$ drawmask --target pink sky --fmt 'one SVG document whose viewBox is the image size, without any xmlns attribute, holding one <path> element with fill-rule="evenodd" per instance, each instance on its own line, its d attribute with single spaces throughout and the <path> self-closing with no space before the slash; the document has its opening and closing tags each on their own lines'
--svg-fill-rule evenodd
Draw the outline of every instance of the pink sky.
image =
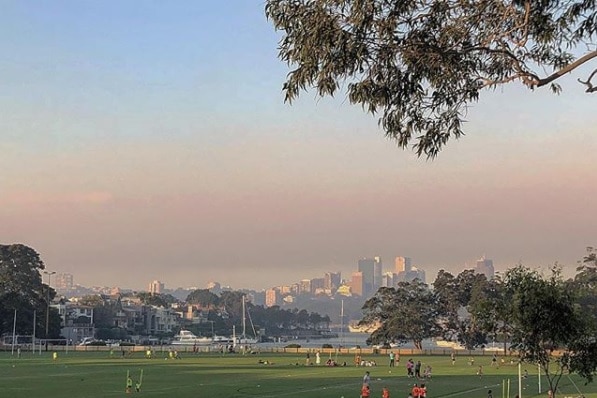
<svg viewBox="0 0 597 398">
<path fill-rule="evenodd" d="M 288 68 L 276 59 L 277 37 L 263 16 L 262 2 L 244 2 L 234 12 L 218 10 L 215 2 L 210 12 L 198 8 L 192 14 L 173 7 L 144 9 L 131 37 L 131 21 L 117 17 L 128 13 L 104 13 L 105 9 L 54 8 L 51 13 L 19 9 L 27 4 L 12 4 L 0 19 L 6 58 L 0 65 L 0 132 L 0 243 L 24 243 L 38 250 L 50 270 L 73 273 L 77 283 L 142 288 L 156 278 L 169 286 L 203 286 L 213 280 L 236 287 L 266 288 L 339 270 L 348 278 L 360 257 L 381 255 L 388 270 L 396 256 L 408 256 L 431 275 L 442 267 L 456 273 L 484 254 L 501 270 L 519 262 L 531 266 L 546 266 L 558 261 L 571 273 L 588 245 L 597 245 L 597 175 L 596 154 L 597 95 L 587 95 L 575 80 L 588 70 L 563 79 L 564 93 L 557 97 L 542 89 L 532 92 L 514 85 L 484 95 L 469 111 L 465 138 L 451 142 L 434 162 L 418 158 L 385 139 L 375 120 L 342 98 L 320 100 L 308 92 L 293 106 L 284 105 L 281 89 Z M 217 30 L 228 23 L 235 23 L 239 31 Z M 110 3 L 105 7 L 116 11 L 127 4 Z"/>
</svg>

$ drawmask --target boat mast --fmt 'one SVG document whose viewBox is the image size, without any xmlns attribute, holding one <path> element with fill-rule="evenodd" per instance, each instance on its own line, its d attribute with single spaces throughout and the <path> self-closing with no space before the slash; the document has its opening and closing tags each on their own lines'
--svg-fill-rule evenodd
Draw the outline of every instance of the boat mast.
<svg viewBox="0 0 597 398">
<path fill-rule="evenodd" d="M 341 330 L 340 328 L 341 334 L 341 338 L 340 343 L 343 347 L 344 343 L 344 302 L 345 301 L 341 300 Z"/>
<path fill-rule="evenodd" d="M 245 307 L 245 300 L 246 296 L 244 294 L 242 297 L 242 338 L 246 338 L 246 330 Z"/>
</svg>

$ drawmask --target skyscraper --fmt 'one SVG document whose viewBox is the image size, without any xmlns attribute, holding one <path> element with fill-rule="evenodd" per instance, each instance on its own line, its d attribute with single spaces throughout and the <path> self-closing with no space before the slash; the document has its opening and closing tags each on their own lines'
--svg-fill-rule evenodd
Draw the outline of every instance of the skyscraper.
<svg viewBox="0 0 597 398">
<path fill-rule="evenodd" d="M 163 292 L 164 288 L 164 283 L 161 282 L 157 280 L 153 280 L 149 285 L 149 293 L 154 294 L 159 294 Z"/>
<path fill-rule="evenodd" d="M 352 294 L 360 296 L 363 296 L 364 292 L 364 290 L 363 273 L 359 271 L 360 272 L 356 272 L 352 273 L 351 284 L 350 284 Z"/>
<path fill-rule="evenodd" d="M 337 290 L 341 283 L 341 273 L 339 272 L 333 273 L 335 272 L 327 272 L 324 276 L 325 281 L 324 284 L 324 288 L 329 290 L 333 292 Z"/>
<path fill-rule="evenodd" d="M 265 293 L 265 306 L 268 307 L 278 305 L 278 299 L 279 295 L 277 290 L 275 289 L 267 289 Z"/>
<path fill-rule="evenodd" d="M 408 257 L 396 257 L 395 262 L 395 272 L 397 273 L 410 271 L 412 267 L 412 259 Z"/>
<path fill-rule="evenodd" d="M 376 263 L 375 259 L 371 258 L 363 258 L 358 261 L 358 271 L 362 273 L 362 277 L 363 285 L 362 295 L 369 297 L 368 296 L 372 295 L 374 288 L 375 263 Z"/>
<path fill-rule="evenodd" d="M 63 291 L 68 291 L 73 289 L 73 275 L 68 273 L 59 273 L 55 275 L 54 280 L 54 286 L 56 290 Z"/>
<path fill-rule="evenodd" d="M 492 259 L 487 259 L 483 256 L 481 259 L 477 260 L 475 270 L 476 273 L 483 274 L 487 277 L 488 280 L 493 278 L 495 272 Z"/>
<path fill-rule="evenodd" d="M 382 274 L 383 268 L 382 261 L 381 257 L 377 256 L 375 257 L 374 258 L 374 267 L 373 290 L 374 292 L 378 290 L 382 285 Z"/>
</svg>

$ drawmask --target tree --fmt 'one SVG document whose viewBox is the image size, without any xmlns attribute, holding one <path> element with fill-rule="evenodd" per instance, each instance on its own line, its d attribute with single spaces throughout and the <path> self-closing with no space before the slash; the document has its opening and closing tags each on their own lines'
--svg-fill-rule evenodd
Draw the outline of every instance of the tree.
<svg viewBox="0 0 597 398">
<path fill-rule="evenodd" d="M 154 294 L 146 292 L 139 292 L 135 294 L 141 301 L 143 304 L 148 305 L 159 307 L 168 308 L 172 304 L 178 302 L 176 298 L 171 295 L 167 294 Z"/>
<path fill-rule="evenodd" d="M 441 316 L 440 323 L 442 327 L 444 339 L 452 341 L 458 334 L 459 328 L 459 323 L 458 312 L 462 305 L 460 301 L 460 297 L 459 290 L 456 278 L 450 273 L 444 270 L 440 270 L 433 284 L 433 289 Z"/>
<path fill-rule="evenodd" d="M 29 247 L 21 244 L 13 244 L 11 245 L 0 245 L 0 335 L 7 332 L 12 333 L 14 314 L 14 310 L 17 310 L 17 331 L 22 334 L 31 334 L 33 330 L 33 312 L 36 311 L 36 327 L 37 331 L 45 330 L 46 312 L 49 306 L 48 299 L 52 300 L 56 292 L 48 286 L 42 283 L 41 272 L 46 268 L 37 251 Z M 60 327 L 60 318 L 56 311 L 51 310 L 49 316 L 49 336 L 58 338 Z"/>
<path fill-rule="evenodd" d="M 506 291 L 513 292 L 510 301 L 512 308 L 512 341 L 511 348 L 517 352 L 522 361 L 540 364 L 551 390 L 556 394 L 559 381 L 564 374 L 576 372 L 590 382 L 597 368 L 597 343 L 595 339 L 595 329 L 592 322 L 588 321 L 577 305 L 577 291 L 564 282 L 561 277 L 561 269 L 557 266 L 552 267 L 549 277 L 544 277 L 537 272 L 518 265 L 505 274 Z"/>
<path fill-rule="evenodd" d="M 556 94 L 561 89 L 555 80 L 597 57 L 597 50 L 593 41 L 597 31 L 597 13 L 595 0 L 406 0 L 396 1 L 374 0 L 266 0 L 265 13 L 276 29 L 284 32 L 279 47 L 279 58 L 293 67 L 283 87 L 286 101 L 291 102 L 304 90 L 314 88 L 320 96 L 333 95 L 345 86 L 350 103 L 361 105 L 370 114 L 381 113 L 379 122 L 388 137 L 395 139 L 402 149 L 412 144 L 418 156 L 435 157 L 449 139 L 463 136 L 462 125 L 469 104 L 477 101 L 482 90 L 493 89 L 508 82 L 519 81 L 531 89 L 549 85 Z M 583 82 L 587 92 L 596 92 L 597 68 Z M 543 70 L 551 70 L 542 77 Z"/>
<path fill-rule="evenodd" d="M 411 340 L 417 349 L 422 349 L 422 341 L 427 338 L 434 337 L 440 334 L 441 327 L 438 323 L 437 301 L 433 293 L 429 290 L 428 286 L 417 279 L 412 282 L 400 282 L 396 288 L 381 287 L 373 297 L 366 301 L 363 307 L 364 316 L 359 324 L 371 324 L 380 323 L 379 327 L 373 332 L 367 342 L 373 344 L 392 342 L 402 343 Z"/>
<path fill-rule="evenodd" d="M 185 302 L 192 304 L 198 304 L 205 308 L 213 308 L 219 304 L 219 297 L 208 289 L 197 289 L 190 293 L 187 297 Z"/>
</svg>

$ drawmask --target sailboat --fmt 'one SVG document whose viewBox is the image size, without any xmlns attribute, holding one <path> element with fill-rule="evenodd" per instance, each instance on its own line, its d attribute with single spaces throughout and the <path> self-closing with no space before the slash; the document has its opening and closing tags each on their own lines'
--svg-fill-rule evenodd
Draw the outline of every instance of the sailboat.
<svg viewBox="0 0 597 398">
<path fill-rule="evenodd" d="M 246 316 L 248 313 L 246 307 L 246 298 L 247 297 L 243 296 L 242 301 L 242 334 L 238 337 L 234 337 L 235 344 L 244 345 L 250 345 L 257 344 L 258 340 L 255 338 L 251 338 L 246 335 Z M 252 326 L 254 336 L 256 336 L 255 329 L 249 314 L 249 319 L 251 323 L 251 328 Z M 234 333 L 234 328 L 233 331 Z"/>
</svg>

